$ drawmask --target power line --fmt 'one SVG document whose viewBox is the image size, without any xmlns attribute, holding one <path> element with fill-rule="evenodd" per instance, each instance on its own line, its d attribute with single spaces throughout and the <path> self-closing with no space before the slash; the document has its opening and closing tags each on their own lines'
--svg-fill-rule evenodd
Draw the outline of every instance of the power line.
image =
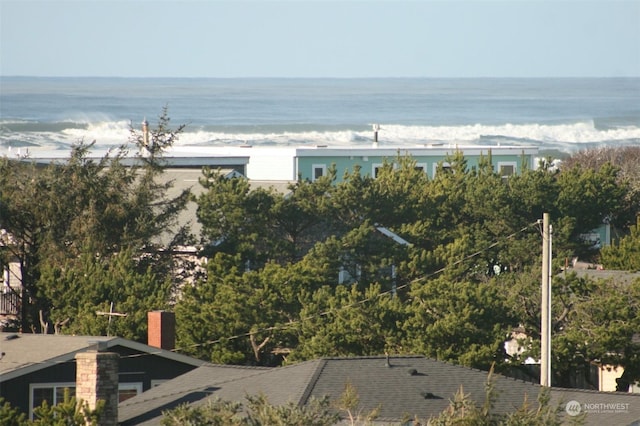
<svg viewBox="0 0 640 426">
<path fill-rule="evenodd" d="M 471 259 L 511 239 L 533 227 L 539 227 L 540 223 L 536 221 L 504 237 L 500 241 L 495 241 L 486 247 L 466 256 L 460 258 L 454 262 L 439 269 L 429 274 L 416 278 L 394 289 L 378 293 L 376 295 L 348 304 L 289 322 L 285 324 L 261 328 L 256 330 L 185 346 L 169 350 L 171 352 L 177 352 L 189 349 L 216 344 L 262 333 L 289 329 L 304 322 L 317 318 L 325 317 L 334 313 L 362 305 L 383 296 L 391 295 L 395 291 L 411 287 L 413 285 L 431 278 L 442 273 L 448 269 Z M 135 358 L 146 356 L 162 354 L 162 351 L 169 351 L 165 349 L 161 350 L 123 356 L 120 359 Z M 59 361 L 52 362 L 48 361 L 35 363 L 38 364 L 49 364 L 53 365 L 62 363 L 75 362 L 75 359 L 71 360 Z"/>
<path fill-rule="evenodd" d="M 368 298 L 362 299 L 356 302 L 345 305 L 313 315 L 309 316 L 278 326 L 273 326 L 231 336 L 224 337 L 179 348 L 173 349 L 176 351 L 199 347 L 237 339 L 266 332 L 282 330 L 291 328 L 296 325 L 309 320 L 330 315 L 330 314 L 361 305 L 383 296 L 389 295 L 396 291 L 407 288 L 422 281 L 427 280 L 443 272 L 449 268 L 453 267 L 473 258 L 526 231 L 530 228 L 540 225 L 538 220 L 505 237 L 500 241 L 496 241 L 484 248 L 462 258 L 429 274 L 414 279 L 407 283 L 390 290 L 385 291 Z"/>
</svg>

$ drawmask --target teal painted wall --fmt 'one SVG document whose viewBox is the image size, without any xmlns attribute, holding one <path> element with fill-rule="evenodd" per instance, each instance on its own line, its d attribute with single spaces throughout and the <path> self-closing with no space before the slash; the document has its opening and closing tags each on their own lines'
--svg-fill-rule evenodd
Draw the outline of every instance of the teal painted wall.
<svg viewBox="0 0 640 426">
<path fill-rule="evenodd" d="M 370 156 L 366 157 L 360 156 L 317 156 L 313 157 L 298 157 L 297 161 L 298 173 L 305 179 L 313 180 L 313 165 L 325 165 L 327 169 L 333 164 L 336 164 L 337 176 L 337 182 L 342 181 L 345 171 L 351 173 L 356 165 L 361 166 L 361 173 L 364 175 L 371 175 L 373 170 L 374 165 L 379 165 L 384 163 L 385 157 L 389 163 L 396 159 L 396 157 Z M 429 177 L 433 177 L 434 166 L 445 160 L 446 156 L 428 155 L 430 156 L 413 156 L 412 159 L 420 166 L 426 165 L 426 172 Z M 515 163 L 516 173 L 520 173 L 523 162 L 522 154 L 518 155 L 498 155 L 492 154 L 492 161 L 495 170 L 498 170 L 498 163 Z M 467 167 L 470 169 L 478 166 L 480 156 L 475 155 L 473 156 L 465 156 L 467 163 Z M 524 154 L 525 162 L 529 167 L 531 164 L 532 156 L 528 154 Z"/>
</svg>

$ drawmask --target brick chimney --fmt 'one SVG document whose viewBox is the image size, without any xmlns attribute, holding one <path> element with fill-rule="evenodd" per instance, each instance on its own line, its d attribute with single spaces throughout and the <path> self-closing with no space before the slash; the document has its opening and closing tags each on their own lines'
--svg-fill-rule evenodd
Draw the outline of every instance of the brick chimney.
<svg viewBox="0 0 640 426">
<path fill-rule="evenodd" d="M 173 312 L 161 311 L 152 311 L 148 312 L 148 345 L 151 346 L 167 350 L 173 350 L 175 347 L 175 337 L 176 333 L 175 328 L 175 315 Z"/>
<path fill-rule="evenodd" d="M 76 354 L 76 399 L 87 402 L 89 408 L 93 410 L 99 400 L 105 401 L 104 410 L 98 423 L 99 426 L 117 426 L 118 422 L 118 366 L 119 354 L 110 352 L 102 352 L 99 344 L 99 349 Z"/>
</svg>

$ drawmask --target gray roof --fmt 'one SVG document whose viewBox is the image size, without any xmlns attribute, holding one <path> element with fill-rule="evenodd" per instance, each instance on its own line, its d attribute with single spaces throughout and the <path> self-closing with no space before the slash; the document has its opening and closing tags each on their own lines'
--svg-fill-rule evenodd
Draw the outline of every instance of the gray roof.
<svg viewBox="0 0 640 426">
<path fill-rule="evenodd" d="M 119 422 L 124 425 L 143 425 L 160 424 L 163 411 L 172 409 L 181 404 L 203 402 L 211 395 L 237 380 L 254 377 L 272 369 L 268 368 L 228 366 L 223 365 L 206 364 L 202 366 L 173 379 L 119 404 L 118 412 Z M 244 398 L 243 393 L 238 399 Z"/>
<path fill-rule="evenodd" d="M 617 270 L 586 269 L 568 269 L 567 272 L 575 272 L 578 277 L 586 277 L 598 281 L 600 280 L 611 281 L 627 285 L 635 281 L 640 279 L 640 272 L 632 272 Z"/>
<path fill-rule="evenodd" d="M 551 404 L 561 404 L 562 408 L 566 408 L 566 405 L 573 403 L 579 403 L 581 413 L 586 413 L 585 421 L 584 425 L 591 426 L 611 425 L 619 426 L 636 426 L 640 425 L 640 394 L 635 393 L 615 392 L 601 392 L 593 390 L 572 389 L 552 388 L 551 399 Z M 569 419 L 570 415 L 565 417 Z"/>
<path fill-rule="evenodd" d="M 181 167 L 200 168 L 206 166 L 213 168 L 217 167 L 244 166 L 249 162 L 250 156 L 248 153 L 241 150 L 235 150 L 231 151 L 223 147 L 218 148 L 214 151 L 210 149 L 194 146 L 172 146 L 162 155 L 168 167 Z M 65 162 L 70 158 L 71 150 L 37 150 L 29 153 L 29 156 L 24 159 L 25 162 L 33 162 L 41 164 L 60 163 Z M 104 158 L 108 153 L 113 156 L 117 150 L 111 149 L 91 149 L 87 156 L 88 159 L 97 160 Z M 139 160 L 136 155 L 135 147 L 128 147 L 132 150 L 121 160 L 124 165 L 139 164 Z"/>
<path fill-rule="evenodd" d="M 267 180 L 269 181 L 261 180 L 249 180 L 250 187 L 253 190 L 260 188 L 267 190 L 272 189 L 277 193 L 288 195 L 291 191 L 289 187 L 296 184 L 296 181 L 292 180 Z"/>
<path fill-rule="evenodd" d="M 118 337 L 92 336 L 80 336 L 0 332 L 0 352 L 2 356 L 0 360 L 0 382 L 12 379 L 56 364 L 74 359 L 76 353 L 85 351 L 95 347 L 99 342 L 107 348 L 119 346 L 146 353 L 151 353 L 157 356 L 195 366 L 202 366 L 205 362 L 185 355 L 139 343 Z"/>
<path fill-rule="evenodd" d="M 280 405 L 292 402 L 299 405 L 307 404 L 311 399 L 328 396 L 333 400 L 338 399 L 348 383 L 354 386 L 360 396 L 360 408 L 367 413 L 380 405 L 379 422 L 398 422 L 406 415 L 416 415 L 423 420 L 437 415 L 449 406 L 449 401 L 460 387 L 479 404 L 484 403 L 487 372 L 428 359 L 421 356 L 399 356 L 390 358 L 388 367 L 384 357 L 325 358 L 272 369 L 262 369 L 206 365 L 124 402 L 119 405 L 119 420 L 124 424 L 160 424 L 161 412 L 184 402 L 200 404 L 213 397 L 228 401 L 246 402 L 245 395 L 265 394 L 271 404 Z M 586 404 L 629 403 L 627 412 L 618 413 L 607 422 L 626 425 L 640 419 L 640 395 L 557 389 L 552 389 L 552 402 L 563 403 L 574 400 Z M 538 385 L 493 374 L 497 398 L 493 408 L 499 413 L 510 412 L 521 406 L 524 400 L 535 403 L 541 389 Z M 603 424 L 604 413 L 589 413 L 586 424 Z"/>
</svg>

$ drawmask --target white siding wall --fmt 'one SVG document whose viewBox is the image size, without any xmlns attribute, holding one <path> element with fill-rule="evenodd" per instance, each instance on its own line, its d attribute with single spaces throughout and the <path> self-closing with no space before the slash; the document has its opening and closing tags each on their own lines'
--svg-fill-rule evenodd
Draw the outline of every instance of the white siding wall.
<svg viewBox="0 0 640 426">
<path fill-rule="evenodd" d="M 297 180 L 295 168 L 295 149 L 286 149 L 270 148 L 264 149 L 253 147 L 250 152 L 251 156 L 247 168 L 247 177 L 251 180 Z"/>
</svg>

